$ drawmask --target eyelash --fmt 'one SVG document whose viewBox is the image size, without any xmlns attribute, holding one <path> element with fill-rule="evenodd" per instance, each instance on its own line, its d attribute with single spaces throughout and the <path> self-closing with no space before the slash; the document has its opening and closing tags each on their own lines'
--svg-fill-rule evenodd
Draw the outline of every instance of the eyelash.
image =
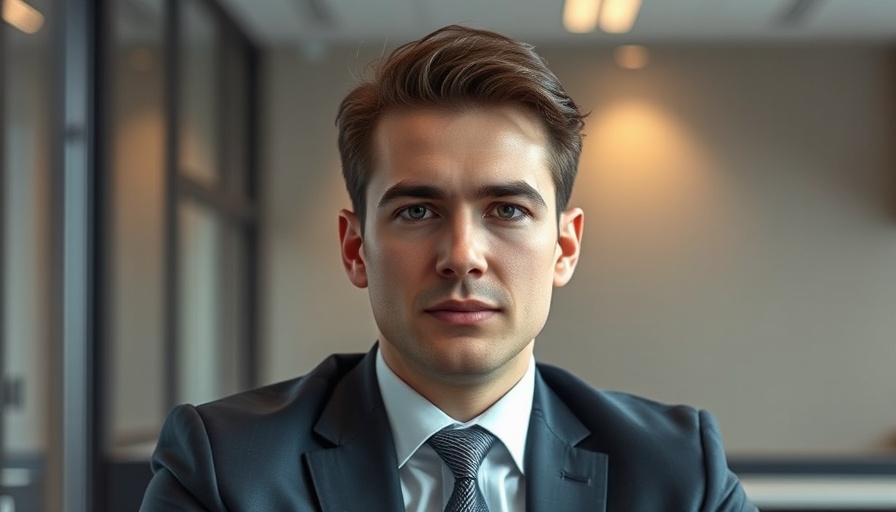
<svg viewBox="0 0 896 512">
<path fill-rule="evenodd" d="M 395 217 L 400 218 L 406 221 L 417 222 L 431 218 L 434 214 L 434 210 L 428 206 L 420 204 L 415 204 L 401 208 L 397 211 Z M 492 216 L 500 220 L 515 222 L 531 216 L 529 211 L 521 206 L 510 203 L 500 203 L 489 208 L 488 212 L 493 212 L 498 208 L 506 206 L 512 207 L 515 211 L 516 215 L 509 217 L 503 217 L 493 214 Z M 425 208 L 426 212 L 423 217 L 414 219 L 408 216 L 408 211 L 413 208 Z"/>
<path fill-rule="evenodd" d="M 429 207 L 424 205 L 419 204 L 415 204 L 400 209 L 395 216 L 407 221 L 416 222 L 424 220 L 428 218 L 426 215 L 422 218 L 417 219 L 409 217 L 407 214 L 411 208 L 425 208 L 429 214 L 434 214 L 433 210 Z"/>
<path fill-rule="evenodd" d="M 501 221 L 516 222 L 520 221 L 530 216 L 529 212 L 524 208 L 518 205 L 510 203 L 498 203 L 488 210 L 493 216 Z M 502 217 L 494 213 L 498 209 L 503 207 L 512 207 L 515 211 L 511 217 Z"/>
</svg>

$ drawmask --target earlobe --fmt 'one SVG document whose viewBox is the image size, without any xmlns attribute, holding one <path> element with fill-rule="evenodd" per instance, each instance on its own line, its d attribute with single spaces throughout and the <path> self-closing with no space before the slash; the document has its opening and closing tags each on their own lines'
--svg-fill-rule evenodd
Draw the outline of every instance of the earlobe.
<svg viewBox="0 0 896 512">
<path fill-rule="evenodd" d="M 363 240 L 359 218 L 354 212 L 344 209 L 339 213 L 339 233 L 343 266 L 350 281 L 358 288 L 366 288 L 368 284 L 363 251 Z"/>
<path fill-rule="evenodd" d="M 557 257 L 555 262 L 554 281 L 554 287 L 561 287 L 567 284 L 572 277 L 577 264 L 580 252 L 584 220 L 584 212 L 578 208 L 571 208 L 560 215 L 557 248 Z"/>
</svg>

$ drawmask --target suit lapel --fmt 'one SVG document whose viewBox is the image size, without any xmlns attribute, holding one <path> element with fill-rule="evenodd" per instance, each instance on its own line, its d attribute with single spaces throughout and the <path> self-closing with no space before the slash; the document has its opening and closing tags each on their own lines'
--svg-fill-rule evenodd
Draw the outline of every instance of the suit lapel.
<svg viewBox="0 0 896 512">
<path fill-rule="evenodd" d="M 333 447 L 307 453 L 302 457 L 309 470 L 322 511 L 363 511 L 370 510 L 403 511 L 404 507 L 392 435 L 375 375 L 375 358 L 372 351 L 338 383 L 315 428 L 315 433 L 332 443 Z M 536 371 L 535 389 L 526 450 L 526 502 L 528 511 L 539 512 L 552 510 L 602 512 L 606 510 L 607 494 L 608 455 L 575 447 L 591 433 L 551 390 Z"/>
<path fill-rule="evenodd" d="M 527 510 L 537 512 L 553 510 L 605 512 L 607 498 L 608 455 L 575 447 L 591 433 L 544 382 L 539 373 L 536 373 L 535 392 L 526 448 L 526 492 Z"/>
<path fill-rule="evenodd" d="M 371 510 L 404 511 L 396 457 L 392 436 L 375 375 L 373 350 L 338 383 L 316 426 L 314 432 L 333 443 L 333 447 L 305 454 L 304 459 L 309 469 L 322 511 L 366 511 Z"/>
</svg>

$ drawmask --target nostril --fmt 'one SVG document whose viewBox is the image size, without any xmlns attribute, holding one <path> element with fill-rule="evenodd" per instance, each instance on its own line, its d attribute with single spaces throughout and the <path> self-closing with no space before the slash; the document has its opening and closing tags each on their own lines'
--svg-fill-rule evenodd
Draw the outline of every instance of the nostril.
<svg viewBox="0 0 896 512">
<path fill-rule="evenodd" d="M 439 274 L 448 277 L 464 277 L 470 275 L 481 275 L 485 270 L 486 264 L 480 232 L 469 222 L 459 222 L 450 232 L 446 231 L 442 241 L 441 252 L 437 264 Z"/>
</svg>

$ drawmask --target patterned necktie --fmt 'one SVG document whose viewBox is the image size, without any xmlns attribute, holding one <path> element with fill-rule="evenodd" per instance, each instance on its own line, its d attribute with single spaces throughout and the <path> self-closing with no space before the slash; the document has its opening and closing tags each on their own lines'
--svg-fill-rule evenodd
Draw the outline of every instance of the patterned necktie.
<svg viewBox="0 0 896 512">
<path fill-rule="evenodd" d="M 477 477 L 479 468 L 485 456 L 495 441 L 495 436 L 477 425 L 469 428 L 459 429 L 448 427 L 434 434 L 427 442 L 437 453 L 449 468 L 454 476 L 455 480 L 454 488 L 444 512 L 488 512 L 488 508 L 481 490 L 478 485 Z"/>
</svg>

